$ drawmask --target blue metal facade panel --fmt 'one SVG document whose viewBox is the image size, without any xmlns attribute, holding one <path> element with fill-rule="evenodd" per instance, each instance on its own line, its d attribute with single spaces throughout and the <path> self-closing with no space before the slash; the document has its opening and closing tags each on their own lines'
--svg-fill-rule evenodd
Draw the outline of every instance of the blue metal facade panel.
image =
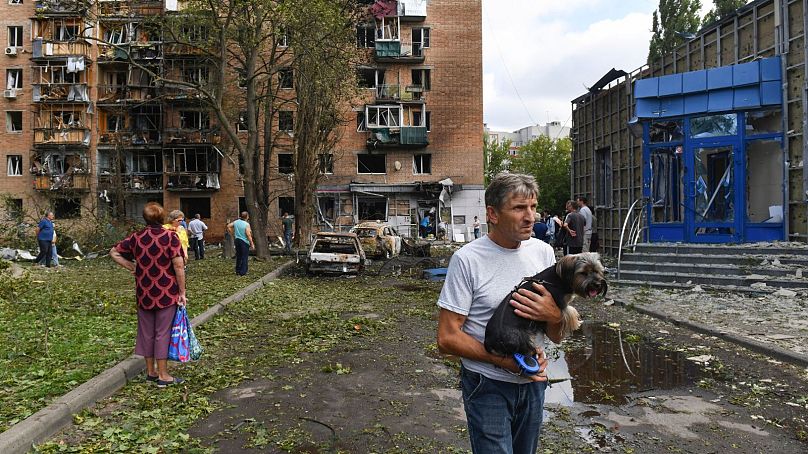
<svg viewBox="0 0 808 454">
<path fill-rule="evenodd" d="M 760 66 L 761 80 L 765 82 L 766 81 L 779 81 L 782 79 L 781 70 L 781 62 L 779 57 L 773 57 L 760 60 Z"/>
<path fill-rule="evenodd" d="M 651 78 L 647 79 L 643 79 L 635 81 L 635 86 L 634 95 L 636 99 L 642 98 L 657 97 L 659 84 L 658 78 Z"/>
<path fill-rule="evenodd" d="M 662 97 L 669 96 L 678 95 L 682 94 L 682 74 L 674 74 L 659 77 L 659 96 Z"/>
<path fill-rule="evenodd" d="M 738 88 L 734 89 L 734 98 L 733 105 L 736 110 L 741 109 L 756 108 L 761 106 L 761 98 L 760 87 L 756 85 L 748 87 Z"/>
<path fill-rule="evenodd" d="M 732 110 L 733 106 L 734 94 L 732 89 L 725 89 L 721 90 L 709 91 L 708 112 L 716 112 Z"/>
<path fill-rule="evenodd" d="M 706 91 L 707 89 L 707 70 L 701 70 L 699 71 L 695 71 L 684 73 L 682 75 L 683 89 L 683 93 L 692 93 Z"/>
<path fill-rule="evenodd" d="M 639 80 L 635 82 L 636 114 L 638 118 L 662 118 L 693 114 L 749 109 L 781 104 L 783 97 L 781 81 L 781 57 L 774 57 L 746 63 Z"/>
<path fill-rule="evenodd" d="M 723 67 L 713 68 L 707 71 L 708 87 L 709 90 L 713 90 L 731 87 L 733 83 L 733 70 L 732 66 L 727 66 Z"/>
<path fill-rule="evenodd" d="M 694 114 L 706 112 L 708 111 L 708 100 L 709 98 L 707 93 L 696 93 L 694 94 L 690 94 L 685 96 L 684 109 L 684 114 Z"/>
<path fill-rule="evenodd" d="M 782 83 L 781 81 L 767 81 L 761 83 L 761 105 L 778 105 L 782 104 L 782 98 L 783 94 Z"/>
</svg>

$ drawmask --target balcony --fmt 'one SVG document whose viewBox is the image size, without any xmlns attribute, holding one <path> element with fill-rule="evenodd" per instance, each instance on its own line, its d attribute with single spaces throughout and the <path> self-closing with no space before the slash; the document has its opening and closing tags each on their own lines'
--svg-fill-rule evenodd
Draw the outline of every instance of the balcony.
<svg viewBox="0 0 808 454">
<path fill-rule="evenodd" d="M 126 148 L 147 148 L 150 146 L 158 146 L 161 144 L 160 139 L 160 131 L 155 129 L 151 130 L 134 130 L 129 129 L 125 130 L 120 130 L 112 132 L 108 131 L 99 133 L 98 148 L 111 148 L 119 146 Z"/>
<path fill-rule="evenodd" d="M 367 147 L 370 149 L 393 148 L 423 148 L 429 145 L 426 126 L 405 126 L 396 128 L 374 128 L 369 130 L 369 136 L 367 140 Z"/>
<path fill-rule="evenodd" d="M 64 103 L 68 102 L 85 103 L 90 102 L 87 83 L 48 83 L 44 84 L 32 84 L 32 100 L 36 103 Z"/>
<path fill-rule="evenodd" d="M 84 16 L 88 11 L 90 7 L 90 1 L 86 0 L 38 0 L 34 2 L 36 14 L 42 17 L 65 17 Z"/>
<path fill-rule="evenodd" d="M 423 63 L 425 59 L 425 53 L 423 47 L 419 44 L 414 45 L 411 43 L 403 42 L 396 40 L 377 40 L 375 43 L 375 52 L 374 57 L 377 62 L 386 63 Z"/>
<path fill-rule="evenodd" d="M 98 99 L 97 104 L 101 106 L 106 105 L 121 105 L 129 103 L 140 105 L 147 101 L 156 100 L 157 96 L 157 91 L 156 87 L 113 84 L 115 85 L 98 85 Z"/>
<path fill-rule="evenodd" d="M 155 42 L 129 43 L 122 43 L 114 45 L 102 44 L 97 45 L 99 49 L 98 57 L 99 63 L 105 63 L 127 61 L 130 59 L 137 60 L 158 60 L 163 58 L 163 43 Z"/>
<path fill-rule="evenodd" d="M 220 190 L 219 176 L 218 172 L 166 172 L 168 180 L 165 188 L 169 191 L 196 191 L 209 192 Z"/>
<path fill-rule="evenodd" d="M 34 145 L 43 147 L 68 145 L 77 146 L 89 146 L 90 142 L 90 130 L 82 127 L 65 127 L 61 128 L 34 128 Z"/>
<path fill-rule="evenodd" d="M 40 37 L 33 39 L 32 59 L 47 59 L 56 58 L 77 57 L 82 56 L 89 60 L 91 45 L 82 39 L 71 41 L 57 41 L 47 40 Z"/>
<path fill-rule="evenodd" d="M 110 174 L 107 170 L 98 176 L 98 190 L 116 191 L 119 188 L 126 192 L 133 193 L 159 193 L 163 192 L 163 173 L 135 172 L 119 175 Z"/>
<path fill-rule="evenodd" d="M 87 174 L 63 174 L 59 175 L 38 175 L 34 176 L 34 189 L 40 191 L 67 191 L 88 192 L 90 189 L 90 176 Z"/>
<path fill-rule="evenodd" d="M 98 0 L 98 13 L 101 18 L 128 18 L 142 16 L 155 16 L 163 13 L 163 0 Z"/>
<path fill-rule="evenodd" d="M 82 151 L 49 151 L 34 153 L 31 158 L 31 173 L 33 177 L 34 189 L 44 191 L 69 190 L 88 191 L 90 187 L 90 176 L 88 159 Z"/>
<path fill-rule="evenodd" d="M 425 20 L 427 15 L 427 0 L 398 0 L 397 9 L 398 18 L 403 22 L 421 22 Z"/>
<path fill-rule="evenodd" d="M 218 131 L 214 130 L 179 129 L 174 128 L 163 128 L 164 135 L 163 138 L 163 144 L 219 144 L 221 141 L 221 137 Z"/>
</svg>

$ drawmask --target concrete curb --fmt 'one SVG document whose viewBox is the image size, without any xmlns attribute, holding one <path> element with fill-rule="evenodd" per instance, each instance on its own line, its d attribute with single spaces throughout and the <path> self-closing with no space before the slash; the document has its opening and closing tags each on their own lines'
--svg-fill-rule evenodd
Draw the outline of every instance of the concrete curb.
<svg viewBox="0 0 808 454">
<path fill-rule="evenodd" d="M 129 381 L 141 374 L 145 368 L 142 356 L 132 355 L 60 397 L 44 408 L 0 434 L 0 453 L 6 454 L 27 453 L 34 444 L 42 443 L 58 431 L 72 422 L 73 415 L 118 391 Z M 199 326 L 220 312 L 229 304 L 240 301 L 276 278 L 294 262 L 288 261 L 258 280 L 225 299 L 214 305 L 191 321 L 192 326 Z"/>
<path fill-rule="evenodd" d="M 616 303 L 625 309 L 633 309 L 640 313 L 681 326 L 700 333 L 716 337 L 736 344 L 748 349 L 797 366 L 808 367 L 808 355 L 799 354 L 792 351 L 751 339 L 743 336 L 722 331 L 718 328 L 687 320 L 680 319 L 665 313 L 661 312 L 641 306 L 628 304 L 622 301 L 615 300 Z"/>
</svg>

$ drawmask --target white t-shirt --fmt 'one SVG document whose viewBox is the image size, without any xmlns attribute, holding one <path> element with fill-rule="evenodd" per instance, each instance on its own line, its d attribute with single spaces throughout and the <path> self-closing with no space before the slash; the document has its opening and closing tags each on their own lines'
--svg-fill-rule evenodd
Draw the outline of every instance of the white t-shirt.
<svg viewBox="0 0 808 454">
<path fill-rule="evenodd" d="M 484 342 L 486 325 L 500 303 L 524 277 L 532 276 L 555 263 L 555 255 L 553 249 L 549 244 L 534 238 L 523 241 L 517 249 L 503 248 L 492 241 L 487 235 L 478 240 L 466 244 L 452 256 L 445 281 L 437 305 L 442 308 L 467 317 L 462 327 L 463 331 L 482 343 Z M 527 383 L 529 380 L 514 375 L 489 363 L 462 358 L 462 363 L 468 370 L 479 373 L 490 379 L 514 383 Z M 544 345 L 544 336 L 541 332 L 536 339 L 536 345 Z"/>
<path fill-rule="evenodd" d="M 593 216 L 591 211 L 588 206 L 584 206 L 579 209 L 579 213 L 584 216 L 586 222 L 584 229 L 585 233 L 591 233 L 592 231 Z"/>
</svg>

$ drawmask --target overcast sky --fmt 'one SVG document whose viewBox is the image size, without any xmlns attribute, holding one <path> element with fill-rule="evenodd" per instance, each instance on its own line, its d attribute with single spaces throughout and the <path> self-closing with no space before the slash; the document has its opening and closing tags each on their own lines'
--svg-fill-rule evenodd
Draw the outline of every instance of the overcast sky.
<svg viewBox="0 0 808 454">
<path fill-rule="evenodd" d="M 550 120 L 569 124 L 571 111 L 570 101 L 582 94 L 613 67 L 629 72 L 640 67 L 645 62 L 651 33 L 652 14 L 658 5 L 658 0 L 483 0 L 484 120 L 491 129 L 510 131 L 536 123 L 543 124 Z M 710 5 L 712 1 L 702 1 Z"/>
</svg>

